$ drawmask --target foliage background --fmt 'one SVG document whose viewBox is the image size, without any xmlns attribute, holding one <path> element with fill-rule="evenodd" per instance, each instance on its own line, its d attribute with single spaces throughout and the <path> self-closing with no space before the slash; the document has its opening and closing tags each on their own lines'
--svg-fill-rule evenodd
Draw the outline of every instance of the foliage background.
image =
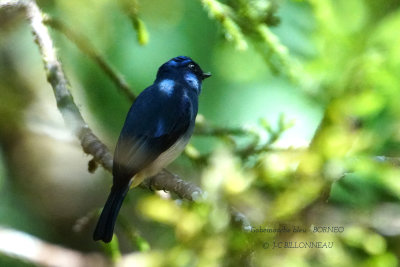
<svg viewBox="0 0 400 267">
<path fill-rule="evenodd" d="M 208 194 L 207 199 L 197 204 L 163 199 L 151 192 L 135 188 L 125 202 L 117 229 L 119 248 L 123 254 L 141 258 L 150 266 L 300 266 L 397 266 L 399 253 L 400 175 L 397 161 L 400 145 L 399 127 L 400 27 L 399 1 L 394 0 L 254 1 L 107 1 L 37 1 L 42 10 L 87 38 L 115 69 L 122 73 L 136 94 L 153 82 L 157 68 L 165 61 L 177 55 L 189 55 L 214 76 L 204 82 L 200 103 L 200 112 L 210 126 L 245 129 L 246 135 L 193 136 L 189 152 L 168 168 L 201 186 Z M 87 172 L 88 158 L 63 123 L 44 73 L 40 56 L 23 16 L 15 17 L 0 12 L 0 225 L 26 232 L 52 243 L 86 253 L 97 251 L 118 260 L 114 242 L 111 249 L 92 242 L 91 237 L 96 215 L 105 200 L 110 184 L 110 174 L 99 168 L 94 175 Z M 100 67 L 57 30 L 51 32 L 72 88 L 74 98 L 91 128 L 109 147 L 113 148 L 131 101 L 119 92 Z M 267 234 L 244 232 L 230 220 L 230 206 L 245 214 L 253 227 L 297 226 L 307 229 L 307 233 Z M 274 240 L 335 242 L 332 249 L 265 249 L 263 245 Z M 313 225 L 344 226 L 344 232 L 315 234 L 310 232 Z M 24 266 L 28 263 L 0 255 L 0 264 Z M 218 2 L 230 7 L 224 15 L 232 20 L 231 25 L 219 17 Z M 138 14 L 146 29 L 140 28 L 139 39 L 132 23 Z M 206 161 L 198 160 L 197 153 L 205 155 Z M 268 26 L 268 36 L 261 26 Z M 248 145 L 250 153 L 242 154 Z M 133 13 L 129 7 L 138 6 Z"/>
</svg>

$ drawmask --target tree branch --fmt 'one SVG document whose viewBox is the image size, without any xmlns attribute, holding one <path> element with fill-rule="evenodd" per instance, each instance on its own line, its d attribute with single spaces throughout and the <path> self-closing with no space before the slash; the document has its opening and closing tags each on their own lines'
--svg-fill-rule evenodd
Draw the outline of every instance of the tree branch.
<svg viewBox="0 0 400 267">
<path fill-rule="evenodd" d="M 44 23 L 42 14 L 35 1 L 7 1 L 0 2 L 0 8 L 7 8 L 24 9 L 27 15 L 35 40 L 38 45 L 48 80 L 52 87 L 56 100 L 58 108 L 66 124 L 80 141 L 84 152 L 93 156 L 94 160 L 103 166 L 107 171 L 112 171 L 112 155 L 108 149 L 98 138 L 92 131 L 84 120 L 70 93 L 70 86 L 62 69 L 62 66 L 57 57 L 55 49 L 47 28 Z M 183 181 L 178 176 L 167 171 L 163 170 L 159 175 L 149 178 L 146 184 L 151 186 L 152 189 L 163 190 L 167 190 L 175 193 L 179 196 L 193 201 L 197 196 L 202 194 L 201 189 L 194 185 Z"/>
<path fill-rule="evenodd" d="M 97 253 L 90 253 L 86 254 L 70 249 L 48 243 L 26 233 L 11 229 L 0 227 L 0 252 L 5 255 L 42 266 L 73 267 L 96 266 L 100 267 L 110 266 L 109 260 Z"/>
<path fill-rule="evenodd" d="M 57 106 L 64 119 L 66 124 L 79 139 L 84 152 L 93 156 L 92 165 L 93 170 L 93 161 L 102 165 L 103 168 L 111 172 L 113 161 L 111 153 L 108 149 L 91 130 L 83 118 L 70 93 L 70 86 L 64 73 L 60 62 L 57 58 L 56 51 L 48 31 L 44 24 L 44 20 L 41 12 L 35 1 L 26 1 L 22 0 L 16 1 L 7 1 L 0 2 L 0 9 L 5 8 L 14 8 L 17 10 L 24 9 L 28 17 L 35 40 L 38 45 L 48 80 L 52 87 L 57 102 Z M 203 192 L 199 187 L 189 182 L 184 181 L 177 175 L 163 169 L 160 173 L 145 180 L 140 186 L 146 188 L 160 190 L 166 190 L 175 193 L 179 198 L 195 201 L 201 199 Z M 247 230 L 250 225 L 245 217 L 240 213 L 236 211 L 232 211 L 231 215 L 234 220 L 240 224 L 243 229 Z M 226 130 L 216 129 L 212 134 L 218 136 L 221 134 L 235 134 L 240 135 L 245 134 L 246 130 Z"/>
</svg>

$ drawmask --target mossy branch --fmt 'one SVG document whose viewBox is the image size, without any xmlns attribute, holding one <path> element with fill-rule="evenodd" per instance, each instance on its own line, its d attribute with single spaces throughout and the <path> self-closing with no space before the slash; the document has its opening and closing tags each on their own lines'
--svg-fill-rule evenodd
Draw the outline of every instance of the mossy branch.
<svg viewBox="0 0 400 267">
<path fill-rule="evenodd" d="M 232 1 L 224 4 L 216 0 L 201 0 L 201 2 L 210 16 L 220 23 L 223 30 L 224 30 L 226 39 L 233 42 L 238 50 L 246 50 L 248 47 L 248 43 L 252 43 L 268 65 L 272 73 L 285 75 L 293 81 L 297 82 L 301 80 L 298 74 L 300 71 L 295 61 L 290 58 L 287 47 L 282 44 L 279 39 L 270 29 L 271 26 L 276 26 L 279 22 L 279 18 L 276 17 L 277 5 L 274 0 L 252 1 Z"/>
<path fill-rule="evenodd" d="M 230 7 L 215 0 L 201 0 L 204 7 L 208 12 L 210 16 L 216 19 L 222 26 L 225 31 L 226 39 L 233 41 L 239 50 L 247 50 L 248 46 L 247 42 L 239 26 L 232 17 L 233 12 Z"/>
</svg>

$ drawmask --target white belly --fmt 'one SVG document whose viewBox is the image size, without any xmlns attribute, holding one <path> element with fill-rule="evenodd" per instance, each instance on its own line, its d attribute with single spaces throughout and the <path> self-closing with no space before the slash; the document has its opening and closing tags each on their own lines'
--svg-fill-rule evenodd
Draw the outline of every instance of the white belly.
<svg viewBox="0 0 400 267">
<path fill-rule="evenodd" d="M 188 139 L 185 135 L 184 137 L 180 138 L 176 143 L 167 150 L 162 153 L 148 166 L 134 176 L 131 181 L 131 187 L 135 187 L 141 183 L 145 179 L 155 175 L 168 165 L 180 155 L 189 141 L 189 137 Z"/>
</svg>

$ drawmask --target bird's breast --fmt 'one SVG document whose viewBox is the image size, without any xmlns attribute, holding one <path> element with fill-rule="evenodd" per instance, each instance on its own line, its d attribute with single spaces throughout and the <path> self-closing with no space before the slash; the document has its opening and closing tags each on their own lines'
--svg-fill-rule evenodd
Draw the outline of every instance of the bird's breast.
<svg viewBox="0 0 400 267">
<path fill-rule="evenodd" d="M 143 179 L 142 180 L 150 177 L 155 175 L 177 158 L 181 153 L 182 152 L 189 141 L 190 137 L 191 136 L 186 134 L 180 138 L 168 149 L 159 155 L 152 163 L 137 174 L 138 177 L 143 177 Z M 136 177 L 134 177 L 135 181 Z"/>
</svg>

